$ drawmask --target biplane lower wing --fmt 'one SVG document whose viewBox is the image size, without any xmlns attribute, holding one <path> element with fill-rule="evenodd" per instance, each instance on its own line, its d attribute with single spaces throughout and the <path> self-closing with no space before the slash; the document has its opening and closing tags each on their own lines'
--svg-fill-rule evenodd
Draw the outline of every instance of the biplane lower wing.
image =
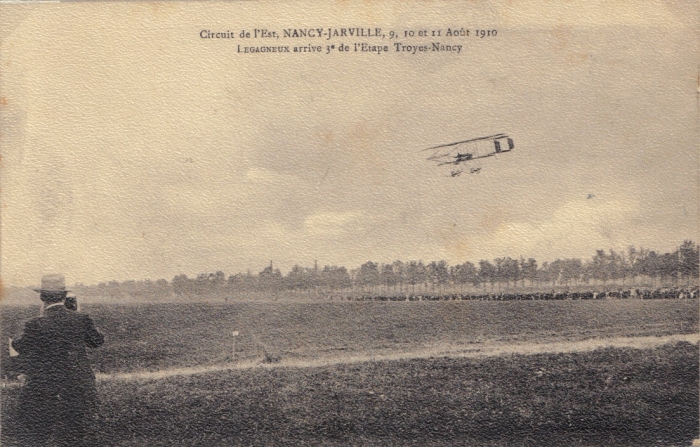
<svg viewBox="0 0 700 447">
<path fill-rule="evenodd" d="M 423 150 L 426 151 L 431 150 L 435 152 L 426 160 L 436 162 L 438 166 L 451 165 L 457 165 L 468 162 L 493 156 L 500 153 L 511 151 L 514 147 L 514 143 L 512 138 L 505 134 L 501 133 L 484 137 L 477 138 L 436 146 Z"/>
</svg>

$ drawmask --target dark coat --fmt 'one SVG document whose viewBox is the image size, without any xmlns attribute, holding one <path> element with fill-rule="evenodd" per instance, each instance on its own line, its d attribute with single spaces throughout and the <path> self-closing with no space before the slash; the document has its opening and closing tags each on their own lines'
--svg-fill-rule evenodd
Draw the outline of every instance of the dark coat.
<svg viewBox="0 0 700 447">
<path fill-rule="evenodd" d="M 21 391 L 18 412 L 19 420 L 28 432 L 43 432 L 44 436 L 58 437 L 65 433 L 73 437 L 82 437 L 94 416 L 98 402 L 95 385 L 95 376 L 90 366 L 85 346 L 93 348 L 101 346 L 104 340 L 102 335 L 96 328 L 88 315 L 69 310 L 62 305 L 46 308 L 43 316 L 31 319 L 25 325 L 23 334 L 12 342 L 13 348 L 18 352 L 26 382 Z"/>
</svg>

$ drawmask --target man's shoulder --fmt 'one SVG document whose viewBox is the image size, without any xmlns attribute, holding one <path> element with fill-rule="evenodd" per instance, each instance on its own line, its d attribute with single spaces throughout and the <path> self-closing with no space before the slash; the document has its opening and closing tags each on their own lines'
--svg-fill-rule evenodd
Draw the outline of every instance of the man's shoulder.
<svg viewBox="0 0 700 447">
<path fill-rule="evenodd" d="M 29 333 L 42 332 L 47 325 L 49 324 L 44 316 L 36 316 L 25 320 L 24 321 L 23 325 L 25 333 Z"/>
<path fill-rule="evenodd" d="M 71 311 L 71 313 L 84 319 L 89 319 L 91 318 L 89 314 L 82 311 Z"/>
<path fill-rule="evenodd" d="M 74 318 L 78 319 L 82 324 L 92 324 L 92 319 L 89 314 L 81 312 L 73 311 L 69 311 L 69 313 L 73 314 Z"/>
<path fill-rule="evenodd" d="M 70 318 L 76 320 L 83 320 L 81 321 L 89 320 L 91 319 L 89 315 L 86 313 L 81 312 L 73 310 L 65 309 L 64 311 L 62 308 L 62 314 L 63 314 L 68 318 Z"/>
<path fill-rule="evenodd" d="M 44 319 L 44 317 L 42 316 L 34 316 L 36 317 L 32 317 L 25 320 L 24 321 L 25 326 L 35 326 L 41 324 L 41 323 Z"/>
<path fill-rule="evenodd" d="M 46 321 L 57 322 L 61 321 L 65 322 L 66 320 L 71 321 L 85 321 L 91 318 L 86 314 L 68 309 L 63 307 L 51 309 L 45 312 L 44 316 L 37 319 L 40 321 L 44 320 Z"/>
</svg>

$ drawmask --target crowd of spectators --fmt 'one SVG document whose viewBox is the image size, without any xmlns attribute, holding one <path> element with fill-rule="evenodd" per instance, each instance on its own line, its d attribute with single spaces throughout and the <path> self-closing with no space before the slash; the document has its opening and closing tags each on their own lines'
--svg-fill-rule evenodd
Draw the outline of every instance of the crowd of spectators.
<svg viewBox="0 0 700 447">
<path fill-rule="evenodd" d="M 618 299 L 697 299 L 699 295 L 698 285 L 688 287 L 671 287 L 650 289 L 646 288 L 620 288 L 603 291 L 560 291 L 538 292 L 519 292 L 515 291 L 497 292 L 463 293 L 435 293 L 377 294 L 329 295 L 328 299 L 332 301 L 340 300 L 355 301 L 468 301 L 472 300 L 483 301 L 509 301 L 532 300 L 595 300 Z"/>
</svg>

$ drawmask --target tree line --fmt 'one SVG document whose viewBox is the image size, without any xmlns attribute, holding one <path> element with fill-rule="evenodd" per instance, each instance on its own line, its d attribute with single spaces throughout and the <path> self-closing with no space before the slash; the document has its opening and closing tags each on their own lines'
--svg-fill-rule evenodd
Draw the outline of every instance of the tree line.
<svg viewBox="0 0 700 447">
<path fill-rule="evenodd" d="M 445 260 L 426 262 L 417 260 L 382 263 L 368 261 L 355 269 L 332 265 L 305 267 L 296 265 L 285 275 L 271 264 L 255 274 L 250 272 L 227 275 L 222 271 L 203 273 L 191 278 L 184 274 L 176 275 L 172 280 L 112 281 L 90 286 L 76 285 L 76 292 L 85 295 L 114 296 L 127 295 L 146 298 L 157 296 L 234 296 L 239 293 L 260 292 L 313 292 L 330 294 L 349 290 L 362 293 L 415 293 L 420 292 L 443 293 L 446 289 L 463 292 L 465 288 L 495 291 L 520 287 L 538 289 L 558 287 L 591 286 L 631 286 L 660 287 L 664 285 L 695 285 L 698 279 L 699 265 L 698 244 L 687 239 L 674 252 L 662 253 L 642 248 L 629 247 L 626 251 L 599 250 L 588 260 L 569 258 L 540 263 L 534 258 L 515 258 L 507 257 L 450 265 Z"/>
</svg>

